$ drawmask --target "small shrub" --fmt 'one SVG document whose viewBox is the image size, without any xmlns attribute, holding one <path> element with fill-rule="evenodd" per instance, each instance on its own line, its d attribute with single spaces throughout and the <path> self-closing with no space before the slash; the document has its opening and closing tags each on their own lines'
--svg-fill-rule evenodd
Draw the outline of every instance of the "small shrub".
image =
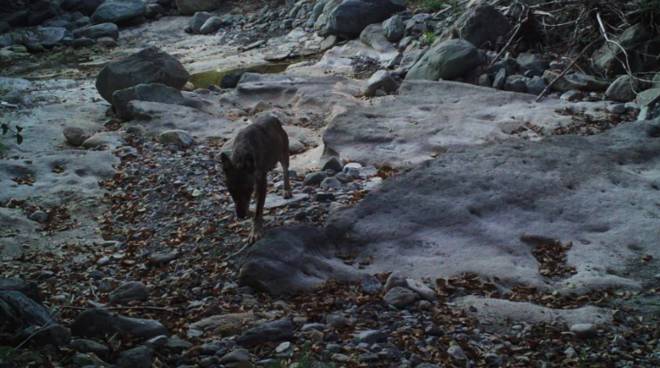
<svg viewBox="0 0 660 368">
<path fill-rule="evenodd" d="M 421 38 L 422 43 L 426 45 L 431 45 L 435 42 L 436 38 L 436 36 L 434 32 L 430 31 L 425 31 Z"/>
</svg>

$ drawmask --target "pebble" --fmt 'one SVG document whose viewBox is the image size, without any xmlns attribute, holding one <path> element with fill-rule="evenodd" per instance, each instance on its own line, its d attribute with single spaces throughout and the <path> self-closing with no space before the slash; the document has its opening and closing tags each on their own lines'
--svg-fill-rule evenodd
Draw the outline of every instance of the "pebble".
<svg viewBox="0 0 660 368">
<path fill-rule="evenodd" d="M 344 363 L 348 362 L 350 359 L 347 355 L 339 353 L 335 353 L 331 355 L 331 360 L 336 361 L 334 362 Z"/>
<path fill-rule="evenodd" d="M 570 331 L 580 338 L 588 338 L 597 335 L 597 330 L 596 326 L 590 323 L 577 323 L 579 324 L 574 324 L 570 327 Z"/>
<path fill-rule="evenodd" d="M 447 354 L 454 360 L 457 361 L 463 361 L 467 360 L 467 356 L 463 350 L 460 346 L 456 344 L 452 344 L 447 350 Z"/>
<path fill-rule="evenodd" d="M 276 353 L 282 353 L 290 349 L 291 347 L 291 343 L 287 341 L 280 343 L 275 349 Z"/>
<path fill-rule="evenodd" d="M 386 334 L 380 330 L 366 330 L 364 331 L 358 332 L 355 336 L 357 343 L 363 343 L 370 344 L 380 342 L 386 342 L 387 338 Z"/>
</svg>

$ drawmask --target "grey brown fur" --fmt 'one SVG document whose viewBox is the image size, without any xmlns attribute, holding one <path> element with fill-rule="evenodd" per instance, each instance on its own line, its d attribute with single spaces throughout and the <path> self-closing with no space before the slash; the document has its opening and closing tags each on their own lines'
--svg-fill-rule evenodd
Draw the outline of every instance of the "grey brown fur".
<svg viewBox="0 0 660 368">
<path fill-rule="evenodd" d="M 239 132 L 234 141 L 231 157 L 224 153 L 220 154 L 227 187 L 235 203 L 236 213 L 239 218 L 245 218 L 248 213 L 250 200 L 254 191 L 256 194 L 256 211 L 254 215 L 252 230 L 247 242 L 252 243 L 262 236 L 262 221 L 263 209 L 267 191 L 267 173 L 280 163 L 283 169 L 284 185 L 284 198 L 291 198 L 291 192 L 288 173 L 289 159 L 288 137 L 282 126 L 280 119 L 275 114 L 270 113 L 259 116 L 256 121 Z"/>
</svg>

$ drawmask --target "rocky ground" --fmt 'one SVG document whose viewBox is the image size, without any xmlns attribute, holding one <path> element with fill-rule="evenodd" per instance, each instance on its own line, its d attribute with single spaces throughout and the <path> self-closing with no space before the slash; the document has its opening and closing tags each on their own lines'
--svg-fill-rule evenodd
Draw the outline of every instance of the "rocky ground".
<svg viewBox="0 0 660 368">
<path fill-rule="evenodd" d="M 648 3 L 633 1 L 615 6 L 605 0 L 592 7 L 576 2 L 310 0 L 269 2 L 194 0 L 94 0 L 32 1 L 12 0 L 0 13 L 0 121 L 5 131 L 0 150 L 0 367 L 655 367 L 660 365 L 659 299 L 660 281 L 660 136 L 657 69 L 658 36 Z M 260 113 L 273 110 L 283 119 L 290 142 L 293 199 L 283 199 L 280 168 L 270 173 L 263 240 L 247 245 L 250 222 L 236 220 L 218 156 L 230 148 L 233 137 Z"/>
</svg>

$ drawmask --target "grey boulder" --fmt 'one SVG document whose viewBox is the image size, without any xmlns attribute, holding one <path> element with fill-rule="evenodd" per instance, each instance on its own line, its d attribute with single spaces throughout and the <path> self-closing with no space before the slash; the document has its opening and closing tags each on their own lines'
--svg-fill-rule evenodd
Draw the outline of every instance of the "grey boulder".
<svg viewBox="0 0 660 368">
<path fill-rule="evenodd" d="M 406 79 L 449 80 L 457 78 L 476 68 L 482 61 L 481 56 L 475 46 L 464 40 L 453 39 L 438 43 L 433 46 L 415 63 L 406 76 Z"/>
<path fill-rule="evenodd" d="M 382 26 L 384 30 L 386 38 L 391 42 L 395 43 L 399 41 L 403 38 L 405 30 L 405 25 L 401 16 L 397 14 L 389 18 L 383 22 Z"/>
<path fill-rule="evenodd" d="M 105 0 L 101 5 L 96 8 L 91 18 L 94 23 L 110 23 L 123 24 L 132 22 L 142 18 L 145 14 L 145 4 L 143 0 Z"/>
<path fill-rule="evenodd" d="M 103 37 L 108 37 L 112 38 L 116 40 L 119 34 L 118 31 L 119 30 L 117 25 L 113 23 L 99 23 L 101 24 L 92 25 L 74 30 L 73 33 L 74 37 L 78 38 L 85 37 L 92 39 L 95 39 Z"/>
<path fill-rule="evenodd" d="M 498 40 L 502 41 L 502 39 L 508 34 L 511 29 L 511 25 L 506 17 L 491 5 L 480 5 L 471 9 L 467 14 L 466 19 L 460 30 L 461 36 L 468 41 L 477 47 L 481 48 L 487 46 L 492 49 L 496 44 Z"/>
<path fill-rule="evenodd" d="M 180 90 L 188 80 L 190 76 L 183 66 L 177 59 L 155 47 L 149 47 L 124 59 L 114 62 L 108 63 L 101 71 L 97 77 L 96 82 L 96 87 L 102 97 L 109 102 L 112 102 L 112 96 L 115 91 L 146 83 L 161 83 Z"/>
<path fill-rule="evenodd" d="M 359 273 L 333 256 L 333 246 L 328 237 L 319 230 L 308 226 L 293 226 L 286 228 L 280 228 L 269 232 L 260 240 L 252 246 L 246 256 L 246 260 L 240 270 L 239 277 L 239 283 L 274 295 L 293 294 L 314 289 L 330 279 L 342 281 L 357 281 L 361 278 Z"/>
<path fill-rule="evenodd" d="M 135 117 L 132 107 L 129 103 L 135 100 L 142 101 L 157 102 L 167 104 L 187 106 L 197 108 L 201 107 L 201 102 L 183 96 L 181 92 L 177 89 L 161 83 L 150 83 L 146 84 L 141 84 L 112 92 L 112 105 L 115 112 L 118 117 L 124 120 L 129 120 Z"/>
<path fill-rule="evenodd" d="M 405 10 L 405 2 L 401 0 L 345 0 L 336 7 L 328 17 L 327 29 L 328 33 L 344 38 L 351 39 L 358 37 L 364 28 L 373 23 L 379 23 L 385 20 L 392 15 L 400 11 Z"/>
<path fill-rule="evenodd" d="M 637 93 L 645 89 L 646 85 L 636 79 L 632 78 L 628 75 L 622 75 L 611 84 L 605 92 L 605 95 L 608 99 L 619 102 L 628 102 L 633 101 L 636 97 Z"/>
</svg>

